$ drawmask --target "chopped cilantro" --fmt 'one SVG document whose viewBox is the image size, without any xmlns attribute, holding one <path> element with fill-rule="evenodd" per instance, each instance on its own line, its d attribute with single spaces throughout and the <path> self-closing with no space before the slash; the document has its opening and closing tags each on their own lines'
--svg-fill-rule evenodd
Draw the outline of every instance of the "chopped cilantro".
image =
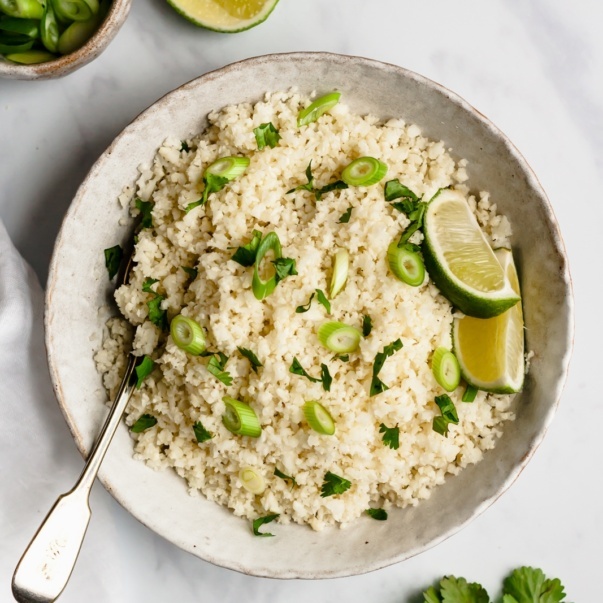
<svg viewBox="0 0 603 603">
<path fill-rule="evenodd" d="M 155 294 L 156 292 L 152 289 L 152 285 L 160 281 L 157 280 L 159 279 L 154 279 L 150 277 L 148 277 L 143 281 L 142 290 L 144 292 L 151 293 Z"/>
<path fill-rule="evenodd" d="M 148 355 L 144 355 L 137 364 L 135 368 L 136 378 L 136 388 L 140 389 L 143 381 L 152 371 L 154 367 L 154 362 Z"/>
<path fill-rule="evenodd" d="M 307 312 L 310 308 L 311 307 L 311 303 L 315 295 L 315 292 L 313 292 L 310 297 L 307 303 L 304 305 L 297 306 L 296 311 L 295 309 L 296 313 L 303 313 Z"/>
<path fill-rule="evenodd" d="M 274 265 L 276 274 L 275 275 L 275 279 L 277 284 L 289 276 L 299 275 L 296 269 L 296 260 L 292 258 L 281 257 L 276 259 L 271 262 Z"/>
<path fill-rule="evenodd" d="M 322 290 L 316 289 L 311 295 L 307 303 L 308 304 L 298 306 L 296 309 L 296 313 L 305 313 L 310 309 L 311 303 L 315 295 L 317 295 L 317 299 L 319 303 L 323 305 L 327 311 L 327 313 L 331 313 L 331 306 L 330 302 Z"/>
<path fill-rule="evenodd" d="M 213 434 L 206 429 L 199 420 L 193 424 L 193 429 L 196 440 L 198 443 L 202 443 L 212 438 Z"/>
<path fill-rule="evenodd" d="M 332 378 L 329 371 L 328 366 L 322 362 L 321 367 L 321 379 L 323 388 L 325 391 L 329 391 L 332 383 Z"/>
<path fill-rule="evenodd" d="M 370 508 L 365 511 L 368 515 L 374 519 L 379 521 L 383 521 L 387 520 L 388 516 L 387 512 L 383 509 L 379 508 Z"/>
<path fill-rule="evenodd" d="M 447 394 L 445 394 L 435 397 L 435 403 L 439 406 L 442 416 L 434 417 L 433 424 L 433 430 L 447 438 L 448 432 L 449 423 L 458 424 L 459 420 L 457 412 L 453 402 Z"/>
<path fill-rule="evenodd" d="M 326 497 L 346 492 L 351 486 L 351 482 L 348 480 L 329 471 L 325 474 L 324 481 L 321 487 L 321 497 Z"/>
<path fill-rule="evenodd" d="M 191 150 L 188 144 L 184 139 L 182 142 L 181 140 L 181 148 L 180 150 L 184 152 L 188 152 Z"/>
<path fill-rule="evenodd" d="M 372 377 L 370 388 L 370 395 L 371 397 L 387 390 L 389 387 L 378 378 L 378 374 L 382 368 L 387 358 L 403 347 L 402 340 L 398 339 L 390 344 L 385 346 L 382 352 L 378 353 L 375 358 L 373 366 Z"/>
<path fill-rule="evenodd" d="M 301 365 L 295 356 L 289 370 L 291 373 L 303 376 L 312 382 L 316 383 L 321 382 L 324 390 L 326 391 L 330 391 L 330 387 L 332 382 L 332 378 L 329 372 L 327 365 L 321 363 L 321 378 L 317 378 L 313 377 L 306 372 Z"/>
<path fill-rule="evenodd" d="M 336 190 L 347 189 L 348 185 L 344 182 L 340 180 L 330 183 L 320 188 L 316 188 L 314 184 L 314 179 L 311 166 L 313 161 L 310 161 L 306 169 L 306 175 L 307 183 L 296 187 L 286 192 L 289 194 L 301 190 L 305 190 L 310 192 L 314 192 L 316 200 L 320 201 L 323 195 L 331 191 Z"/>
<path fill-rule="evenodd" d="M 130 427 L 130 431 L 134 433 L 141 433 L 157 424 L 157 419 L 149 414 L 144 414 L 138 418 L 136 422 Z"/>
<path fill-rule="evenodd" d="M 310 161 L 307 167 L 305 172 L 307 180 L 307 184 L 300 185 L 294 188 L 289 190 L 286 194 L 290 194 L 299 190 L 306 190 L 312 192 L 314 189 L 314 179 L 312 173 L 311 164 L 312 166 L 312 161 Z"/>
<path fill-rule="evenodd" d="M 265 533 L 259 532 L 259 528 L 263 525 L 271 522 L 278 518 L 280 514 L 269 514 L 269 515 L 257 518 L 252 523 L 253 534 L 257 536 L 266 537 L 272 537 L 275 535 L 271 533 Z"/>
<path fill-rule="evenodd" d="M 257 142 L 258 150 L 261 150 L 268 146 L 275 148 L 281 138 L 279 132 L 271 122 L 262 124 L 253 130 Z"/>
<path fill-rule="evenodd" d="M 231 259 L 236 262 L 245 267 L 252 266 L 255 262 L 258 247 L 261 241 L 262 235 L 261 231 L 253 230 L 251 241 L 245 245 L 238 247 Z"/>
<path fill-rule="evenodd" d="M 195 208 L 204 204 L 204 202 L 202 198 L 194 202 L 189 203 L 185 208 L 185 213 L 188 213 Z"/>
<path fill-rule="evenodd" d="M 188 275 L 191 281 L 193 281 L 197 278 L 198 272 L 197 268 L 191 267 L 181 266 L 182 270 Z"/>
<path fill-rule="evenodd" d="M 397 450 L 399 447 L 399 427 L 397 426 L 390 428 L 385 425 L 386 424 L 381 423 L 380 425 L 379 432 L 383 434 L 382 439 L 384 445 Z"/>
<path fill-rule="evenodd" d="M 362 332 L 364 337 L 365 337 L 369 336 L 372 330 L 372 320 L 370 316 L 368 315 L 364 315 L 363 317 L 362 328 Z"/>
<path fill-rule="evenodd" d="M 349 206 L 344 214 L 341 215 L 339 221 L 338 219 L 338 223 L 349 223 L 351 216 L 353 208 L 352 206 Z"/>
<path fill-rule="evenodd" d="M 387 181 L 384 188 L 384 196 L 386 201 L 390 202 L 400 198 L 406 199 L 412 201 L 418 201 L 419 197 L 406 186 L 400 183 L 398 179 Z"/>
<path fill-rule="evenodd" d="M 152 289 L 152 285 L 158 282 L 158 280 L 147 277 L 143 283 L 142 288 L 144 292 L 152 294 L 153 298 L 147 301 L 148 313 L 148 317 L 151 322 L 164 331 L 168 326 L 166 309 L 162 309 L 161 304 L 165 297 Z"/>
<path fill-rule="evenodd" d="M 215 355 L 211 356 L 207 366 L 208 371 L 224 384 L 227 386 L 231 386 L 233 379 L 229 372 L 224 370 L 229 357 L 221 352 L 217 352 Z"/>
<path fill-rule="evenodd" d="M 256 373 L 258 372 L 258 368 L 264 366 L 262 364 L 254 353 L 254 352 L 249 349 L 242 347 L 237 347 L 238 351 L 246 358 L 249 360 L 252 370 Z"/>
<path fill-rule="evenodd" d="M 287 482 L 287 481 L 291 482 L 291 486 L 297 486 L 297 483 L 294 477 L 288 475 L 284 473 L 277 468 L 275 466 L 274 475 L 282 479 Z"/>
<path fill-rule="evenodd" d="M 152 215 L 152 211 L 154 203 L 150 201 L 144 201 L 138 198 L 135 201 L 135 206 L 140 212 L 141 219 L 140 220 L 140 228 L 153 228 Z"/>
<path fill-rule="evenodd" d="M 350 357 L 349 354 L 343 354 L 341 355 L 337 355 L 333 357 L 336 359 L 338 359 L 343 362 L 348 362 Z"/>
<path fill-rule="evenodd" d="M 322 200 L 323 195 L 334 190 L 342 190 L 348 188 L 348 184 L 342 181 L 343 180 L 339 180 L 328 184 L 318 189 L 314 189 L 316 200 L 318 201 Z"/>
<path fill-rule="evenodd" d="M 120 265 L 123 258 L 123 250 L 120 245 L 115 245 L 115 246 L 104 250 L 105 264 L 109 275 L 109 279 L 112 280 L 115 275 L 119 272 Z"/>
</svg>

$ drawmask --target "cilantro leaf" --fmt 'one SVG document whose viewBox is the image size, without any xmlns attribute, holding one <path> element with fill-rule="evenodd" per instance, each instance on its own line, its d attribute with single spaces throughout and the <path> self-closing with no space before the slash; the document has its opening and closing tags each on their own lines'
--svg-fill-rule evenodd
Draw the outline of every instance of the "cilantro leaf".
<svg viewBox="0 0 603 603">
<path fill-rule="evenodd" d="M 152 285 L 160 281 L 157 280 L 159 279 L 154 279 L 150 277 L 147 277 L 143 282 L 142 287 L 142 291 L 148 293 L 157 294 L 155 293 L 157 292 L 152 289 Z"/>
<path fill-rule="evenodd" d="M 448 433 L 448 429 L 449 423 L 445 418 L 441 416 L 436 416 L 438 417 L 434 417 L 432 424 L 432 429 L 436 432 L 447 438 Z"/>
<path fill-rule="evenodd" d="M 340 180 L 333 182 L 328 184 L 318 189 L 314 189 L 316 200 L 318 201 L 322 200 L 323 195 L 334 190 L 342 190 L 348 188 L 348 184 Z"/>
<path fill-rule="evenodd" d="M 139 210 L 141 218 L 140 221 L 140 228 L 153 228 L 152 215 L 152 210 L 154 206 L 154 203 L 150 201 L 144 201 L 138 198 L 135 201 L 135 207 Z"/>
<path fill-rule="evenodd" d="M 307 184 L 300 185 L 290 190 L 285 194 L 289 194 L 300 190 L 304 190 L 312 192 L 314 189 L 314 178 L 312 174 L 312 168 L 311 170 L 312 161 L 310 161 L 307 167 L 305 172 L 307 180 Z"/>
<path fill-rule="evenodd" d="M 329 471 L 325 474 L 324 481 L 321 487 L 321 497 L 328 497 L 337 494 L 341 494 L 348 490 L 351 486 L 351 482 L 348 480 Z"/>
<path fill-rule="evenodd" d="M 322 379 L 311 377 L 305 370 L 295 356 L 288 372 L 305 377 L 312 382 L 320 382 Z"/>
<path fill-rule="evenodd" d="M 191 150 L 187 142 L 183 140 L 182 142 L 181 140 L 181 151 L 188 152 Z"/>
<path fill-rule="evenodd" d="M 370 316 L 368 315 L 364 315 L 363 317 L 362 328 L 362 332 L 364 337 L 365 337 L 369 336 L 372 330 L 372 320 Z"/>
<path fill-rule="evenodd" d="M 242 347 L 237 347 L 238 351 L 246 358 L 249 360 L 252 369 L 255 373 L 259 372 L 256 370 L 260 367 L 263 367 L 263 365 L 254 353 L 254 352 L 249 349 Z"/>
<path fill-rule="evenodd" d="M 236 262 L 245 267 L 252 266 L 255 262 L 258 248 L 263 234 L 257 230 L 253 230 L 251 241 L 245 245 L 238 247 L 231 259 Z"/>
<path fill-rule="evenodd" d="M 477 583 L 469 583 L 463 578 L 457 578 L 453 576 L 443 578 L 440 582 L 442 603 L 490 603 L 489 595 L 481 585 Z"/>
<path fill-rule="evenodd" d="M 400 339 L 398 339 L 388 345 L 384 346 L 383 352 L 378 353 L 375 358 L 373 366 L 372 377 L 370 388 L 370 395 L 371 397 L 387 390 L 390 388 L 377 377 L 384 364 L 386 359 L 401 349 L 403 345 Z"/>
<path fill-rule="evenodd" d="M 276 259 L 271 262 L 275 267 L 276 274 L 275 275 L 275 279 L 277 284 L 289 276 L 299 275 L 296 269 L 296 260 L 292 258 L 281 257 Z"/>
<path fill-rule="evenodd" d="M 432 586 L 427 589 L 423 594 L 424 598 L 424 603 L 442 603 L 442 600 L 435 588 Z"/>
<path fill-rule="evenodd" d="M 252 523 L 253 534 L 257 536 L 266 537 L 272 537 L 275 535 L 271 533 L 265 533 L 259 532 L 259 528 L 263 525 L 271 522 L 278 518 L 280 514 L 269 514 L 269 515 L 257 518 Z"/>
<path fill-rule="evenodd" d="M 206 173 L 203 178 L 205 184 L 205 188 L 203 192 L 202 201 L 204 205 L 207 201 L 209 194 L 214 192 L 218 192 L 223 189 L 225 185 L 229 182 L 228 178 L 223 177 L 210 173 Z"/>
<path fill-rule="evenodd" d="M 315 295 L 315 292 L 313 292 L 310 297 L 308 301 L 305 305 L 301 305 L 296 308 L 296 313 L 303 313 L 308 312 L 311 306 L 311 303 Z"/>
<path fill-rule="evenodd" d="M 109 276 L 109 280 L 112 280 L 114 276 L 118 273 L 123 257 L 123 250 L 120 245 L 115 245 L 115 246 L 104 250 L 105 263 Z"/>
<path fill-rule="evenodd" d="M 154 361 L 148 355 L 144 355 L 138 362 L 135 368 L 136 378 L 136 388 L 140 390 L 143 380 L 153 371 L 154 365 Z"/>
<path fill-rule="evenodd" d="M 181 266 L 182 270 L 188 275 L 191 281 L 194 281 L 197 277 L 198 273 L 198 269 L 193 267 L 191 267 Z"/>
<path fill-rule="evenodd" d="M 138 418 L 136 422 L 130 427 L 130 431 L 134 433 L 141 433 L 157 424 L 157 419 L 149 414 L 144 414 Z"/>
<path fill-rule="evenodd" d="M 515 601 L 518 603 L 561 603 L 565 596 L 564 588 L 559 579 L 547 579 L 541 569 L 524 566 L 513 571 L 504 581 L 503 592 L 508 601 Z"/>
<path fill-rule="evenodd" d="M 385 445 L 393 449 L 399 449 L 399 427 L 388 428 L 385 424 L 381 423 L 380 425 L 379 432 L 383 433 L 382 440 Z"/>
<path fill-rule="evenodd" d="M 204 204 L 204 202 L 202 198 L 194 202 L 189 203 L 185 208 L 185 213 L 188 213 L 195 208 Z"/>
<path fill-rule="evenodd" d="M 341 354 L 343 355 L 338 355 L 334 356 L 334 359 L 338 359 L 343 362 L 348 362 L 350 357 L 349 354 Z"/>
<path fill-rule="evenodd" d="M 379 521 L 383 521 L 387 520 L 388 516 L 387 512 L 383 509 L 377 508 L 370 508 L 365 511 L 368 515 L 374 519 Z"/>
<path fill-rule="evenodd" d="M 164 330 L 167 328 L 167 317 L 166 310 L 161 308 L 161 302 L 165 299 L 163 295 L 156 294 L 156 296 L 152 299 L 147 302 L 149 320 L 158 327 Z"/>
<path fill-rule="evenodd" d="M 332 378 L 329 372 L 327 365 L 323 363 L 321 366 L 321 379 L 323 388 L 325 391 L 329 391 L 332 383 Z"/>
<path fill-rule="evenodd" d="M 419 197 L 407 187 L 400 183 L 398 179 L 387 181 L 384 188 L 384 196 L 386 201 L 389 202 L 396 200 L 394 199 L 403 198 L 412 201 L 418 201 Z"/>
<path fill-rule="evenodd" d="M 317 299 L 318 302 L 324 306 L 327 312 L 327 313 L 331 314 L 331 306 L 330 302 L 327 298 L 323 291 L 319 289 L 316 289 Z"/>
<path fill-rule="evenodd" d="M 261 150 L 268 146 L 275 148 L 281 138 L 279 132 L 271 122 L 262 124 L 253 130 L 257 142 L 258 150 Z"/>
<path fill-rule="evenodd" d="M 198 443 L 202 443 L 212 438 L 213 434 L 206 429 L 204 427 L 200 421 L 198 421 L 193 424 L 193 429 L 196 440 Z"/>
<path fill-rule="evenodd" d="M 285 474 L 277 468 L 275 466 L 274 475 L 282 479 L 287 482 L 287 481 L 291 481 L 291 486 L 297 486 L 297 483 L 294 477 Z"/>
<path fill-rule="evenodd" d="M 207 366 L 207 370 L 225 385 L 230 386 L 233 380 L 229 372 L 224 370 L 229 357 L 221 352 L 217 352 L 217 354 L 212 356 L 209 361 Z"/>
<path fill-rule="evenodd" d="M 351 216 L 353 208 L 352 206 L 349 206 L 344 214 L 341 215 L 339 221 L 338 219 L 338 223 L 349 223 Z"/>
</svg>

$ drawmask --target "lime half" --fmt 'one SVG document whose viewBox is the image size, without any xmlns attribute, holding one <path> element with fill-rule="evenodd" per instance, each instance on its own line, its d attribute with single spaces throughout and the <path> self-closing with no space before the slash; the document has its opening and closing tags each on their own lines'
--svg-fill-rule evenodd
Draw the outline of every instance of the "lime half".
<svg viewBox="0 0 603 603">
<path fill-rule="evenodd" d="M 249 29 L 264 22 L 277 4 L 279 0 L 168 0 L 168 2 L 177 12 L 196 25 L 219 32 L 233 33 Z"/>
<path fill-rule="evenodd" d="M 465 198 L 458 191 L 444 190 L 430 202 L 425 213 L 424 226 L 425 243 L 423 247 L 426 268 L 435 283 L 445 297 L 466 315 L 487 318 L 500 314 L 518 302 L 520 298 L 509 283 L 501 266 L 478 224 Z"/>
<path fill-rule="evenodd" d="M 520 391 L 523 385 L 525 365 L 524 356 L 524 328 L 521 301 L 500 315 L 489 319 L 481 319 L 467 316 L 455 319 L 453 329 L 453 341 L 455 353 L 460 365 L 463 378 L 470 384 L 482 390 L 498 393 L 512 393 Z M 515 292 L 519 295 L 519 284 L 511 251 L 503 249 L 494 252 Z"/>
</svg>

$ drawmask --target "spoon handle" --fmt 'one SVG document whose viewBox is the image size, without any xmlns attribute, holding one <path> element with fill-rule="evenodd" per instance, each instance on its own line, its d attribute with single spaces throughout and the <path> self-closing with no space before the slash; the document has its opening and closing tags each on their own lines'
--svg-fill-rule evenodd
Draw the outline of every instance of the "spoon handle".
<svg viewBox="0 0 603 603">
<path fill-rule="evenodd" d="M 76 484 L 72 490 L 58 498 L 31 541 L 20 560 L 13 576 L 12 589 L 14 597 L 21 603 L 52 603 L 57 599 L 64 589 L 74 568 L 90 519 L 89 495 L 100 466 L 134 388 L 131 378 L 137 358 L 130 355 L 122 382 L 96 443 Z"/>
</svg>

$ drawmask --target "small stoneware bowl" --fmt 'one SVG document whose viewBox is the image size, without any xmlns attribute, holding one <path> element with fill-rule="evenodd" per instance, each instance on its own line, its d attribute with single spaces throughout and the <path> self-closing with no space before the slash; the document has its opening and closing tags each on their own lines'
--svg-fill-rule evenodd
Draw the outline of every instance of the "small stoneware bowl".
<svg viewBox="0 0 603 603">
<path fill-rule="evenodd" d="M 185 140 L 205 128 L 209 111 L 235 103 L 260 101 L 267 91 L 287 90 L 295 85 L 301 93 L 339 91 L 351 110 L 387 119 L 395 116 L 420 126 L 424 135 L 444 142 L 456 158 L 468 158 L 469 186 L 474 191 L 487 190 L 514 227 L 512 243 L 520 272 L 528 347 L 534 353 L 524 389 L 515 399 L 516 421 L 505 424 L 503 435 L 478 464 L 470 466 L 435 489 L 431 497 L 415 507 L 391 510 L 388 521 L 377 522 L 363 515 L 348 529 L 332 528 L 319 532 L 294 524 L 275 526 L 276 538 L 254 538 L 248 522 L 204 498 L 189 496 L 184 481 L 172 471 L 155 472 L 133 457 L 133 444 L 125 424 L 118 430 L 99 476 L 112 495 L 141 522 L 177 545 L 207 561 L 250 574 L 279 578 L 322 578 L 359 574 L 404 560 L 449 537 L 492 504 L 516 479 L 542 440 L 554 414 L 566 377 L 573 337 L 573 304 L 567 259 L 553 211 L 535 175 L 511 142 L 487 119 L 458 96 L 434 82 L 399 67 L 361 58 L 321 53 L 298 53 L 249 59 L 205 75 L 166 95 L 131 123 L 93 166 L 67 213 L 53 255 L 46 300 L 46 339 L 50 369 L 58 399 L 80 451 L 87 455 L 106 415 L 106 395 L 93 361 L 107 315 L 98 309 L 111 302 L 112 290 L 104 264 L 103 250 L 129 238 L 133 221 L 116 200 L 124 185 L 135 182 L 138 164 L 149 163 L 167 135 Z"/>
<path fill-rule="evenodd" d="M 81 47 L 77 50 L 54 60 L 32 65 L 26 65 L 9 62 L 0 56 L 0 78 L 29 80 L 58 78 L 69 74 L 84 66 L 99 56 L 108 46 L 124 23 L 129 13 L 132 0 L 113 0 L 106 17 L 92 37 Z"/>
</svg>

